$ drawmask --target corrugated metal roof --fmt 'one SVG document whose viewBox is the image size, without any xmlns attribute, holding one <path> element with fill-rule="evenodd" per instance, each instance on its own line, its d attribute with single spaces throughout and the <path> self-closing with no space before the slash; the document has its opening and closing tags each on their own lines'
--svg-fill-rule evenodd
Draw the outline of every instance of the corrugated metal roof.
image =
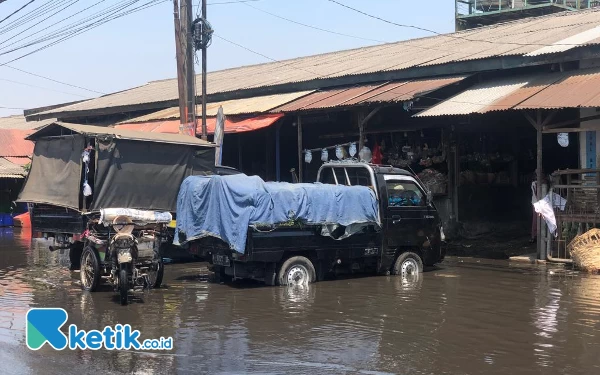
<svg viewBox="0 0 600 375">
<path fill-rule="evenodd" d="M 513 108 L 517 109 L 553 108 L 600 107 L 600 69 L 586 69 L 566 74 L 559 80 L 525 100 Z"/>
<path fill-rule="evenodd" d="M 0 178 L 24 178 L 27 173 L 24 168 L 20 165 L 15 164 L 5 158 L 0 157 Z"/>
<path fill-rule="evenodd" d="M 277 112 L 288 112 L 319 109 L 367 104 L 381 102 L 397 102 L 410 100 L 421 94 L 427 93 L 457 82 L 467 77 L 461 76 L 459 77 L 451 77 L 436 79 L 418 80 L 398 82 L 386 83 L 374 85 L 364 85 L 347 88 L 320 91 L 303 97 L 273 110 Z"/>
<path fill-rule="evenodd" d="M 219 106 L 223 106 L 223 111 L 226 116 L 233 115 L 248 114 L 263 113 L 301 97 L 311 93 L 314 91 L 302 91 L 293 93 L 270 95 L 244 99 L 207 103 L 207 116 L 216 116 Z M 128 124 L 140 122 L 147 122 L 172 119 L 180 119 L 179 107 L 173 107 L 142 116 L 120 122 L 120 124 Z M 201 114 L 202 110 L 202 106 L 198 105 L 196 109 L 197 113 Z"/>
<path fill-rule="evenodd" d="M 35 140 L 48 135 L 54 135 L 54 131 L 58 130 L 58 128 L 62 128 L 70 130 L 75 133 L 87 135 L 91 136 L 106 135 L 124 139 L 163 143 L 168 143 L 197 146 L 214 147 L 213 143 L 207 142 L 197 138 L 185 135 L 179 134 L 157 133 L 133 130 L 122 128 L 103 127 L 97 126 L 83 125 L 60 122 L 56 122 L 45 127 L 30 135 L 27 139 Z"/>
<path fill-rule="evenodd" d="M 15 116 L 0 117 L 0 129 L 15 129 L 28 130 L 37 129 L 44 126 L 56 121 L 55 119 L 46 120 L 38 121 L 26 121 L 25 116 L 21 115 L 13 115 Z"/>
<path fill-rule="evenodd" d="M 468 30 L 456 33 L 317 55 L 283 61 L 210 72 L 207 79 L 208 94 L 222 93 L 289 83 L 308 81 L 323 78 L 334 78 L 378 72 L 398 71 L 408 68 L 501 56 L 523 56 L 527 54 L 540 54 L 567 50 L 583 44 L 597 44 L 599 39 L 589 40 L 596 31 L 589 31 L 600 26 L 600 10 L 593 9 L 585 11 L 561 13 Z M 42 113 L 59 117 L 61 113 L 67 113 L 170 101 L 178 99 L 177 79 L 150 82 L 142 86 Z M 197 76 L 197 87 L 201 85 L 201 77 Z M 547 45 L 554 45 L 548 49 L 542 49 Z M 576 41 L 571 44 L 566 41 Z"/>
<path fill-rule="evenodd" d="M 23 166 L 26 165 L 31 162 L 31 157 L 29 156 L 26 156 L 22 157 L 5 157 L 3 158 L 17 165 Z"/>
<path fill-rule="evenodd" d="M 593 68 L 559 73 L 545 74 L 536 74 L 490 80 L 476 85 L 430 108 L 415 115 L 415 117 L 479 114 L 495 111 L 513 109 L 538 109 L 561 108 L 600 107 L 600 68 Z"/>
<path fill-rule="evenodd" d="M 12 156 L 15 157 L 32 155 L 34 145 L 31 141 L 24 139 L 32 132 L 31 130 L 11 129 L 0 129 L 0 157 Z"/>
<path fill-rule="evenodd" d="M 253 131 L 264 128 L 271 125 L 281 118 L 284 114 L 269 114 L 250 118 L 237 120 L 226 117 L 225 126 L 225 134 Z M 165 121 L 140 123 L 120 124 L 114 127 L 118 129 L 126 129 L 144 132 L 165 133 L 175 134 L 178 133 L 180 120 L 167 120 Z M 216 117 L 207 118 L 207 132 L 209 135 L 214 134 L 216 123 Z M 201 134 L 201 123 L 197 124 L 197 134 Z"/>
</svg>

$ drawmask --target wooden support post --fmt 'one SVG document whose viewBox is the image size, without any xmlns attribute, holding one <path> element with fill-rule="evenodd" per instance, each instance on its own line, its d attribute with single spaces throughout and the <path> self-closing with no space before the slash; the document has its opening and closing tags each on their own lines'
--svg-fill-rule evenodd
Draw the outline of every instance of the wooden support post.
<svg viewBox="0 0 600 375">
<path fill-rule="evenodd" d="M 241 134 L 237 134 L 238 142 L 238 168 L 241 173 L 243 170 L 243 162 L 242 149 Z"/>
<path fill-rule="evenodd" d="M 302 153 L 303 149 L 302 128 L 301 118 L 299 115 L 297 118 L 298 150 L 298 176 L 299 182 L 303 182 L 303 166 Z"/>
<path fill-rule="evenodd" d="M 365 115 L 362 109 L 361 109 L 357 112 L 355 117 L 356 119 L 359 132 L 359 141 L 357 153 L 358 152 L 364 147 L 365 140 L 364 127 L 364 123 Z"/>
<path fill-rule="evenodd" d="M 537 191 L 537 199 L 538 201 L 542 199 L 542 157 L 542 130 L 541 121 L 539 121 L 537 128 Z M 546 258 L 543 253 L 544 248 L 542 238 L 542 219 L 543 218 L 539 217 L 537 223 L 537 259 L 544 259 Z M 538 110 L 538 120 L 540 120 L 541 112 L 542 111 Z"/>
<path fill-rule="evenodd" d="M 280 132 L 281 124 L 277 124 L 276 127 L 275 139 L 276 145 L 275 149 L 276 175 L 276 180 L 277 182 L 281 181 L 281 177 L 280 156 Z"/>
<path fill-rule="evenodd" d="M 542 199 L 542 172 L 543 162 L 542 146 L 543 126 L 544 122 L 542 119 L 542 110 L 537 109 L 535 119 L 526 112 L 524 114 L 527 119 L 536 130 L 537 136 L 537 176 L 536 181 L 537 199 L 538 201 Z M 537 259 L 546 259 L 544 243 L 542 240 L 542 218 L 539 216 L 537 223 Z"/>
<path fill-rule="evenodd" d="M 365 116 L 363 111 L 362 110 L 358 113 L 357 118 L 359 130 L 359 146 L 358 151 L 359 151 L 363 148 L 365 141 L 365 127 L 367 123 L 381 108 L 382 107 L 378 107 L 374 109 L 369 113 L 369 114 Z"/>
</svg>

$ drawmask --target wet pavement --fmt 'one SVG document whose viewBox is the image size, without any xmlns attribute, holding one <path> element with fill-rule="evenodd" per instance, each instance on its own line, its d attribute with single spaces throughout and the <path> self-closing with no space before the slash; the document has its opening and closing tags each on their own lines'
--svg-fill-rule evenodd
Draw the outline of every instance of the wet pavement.
<svg viewBox="0 0 600 375">
<path fill-rule="evenodd" d="M 328 281 L 297 289 L 258 286 L 250 283 L 216 284 L 209 281 L 205 263 L 167 264 L 164 288 L 139 294 L 128 306 L 121 306 L 111 289 L 90 294 L 80 292 L 77 279 L 60 264 L 68 264 L 68 254 L 48 253 L 44 242 L 31 244 L 28 235 L 0 227 L 0 362 L 3 374 L 82 374 L 86 373 L 189 374 L 207 373 L 304 374 L 596 374 L 600 373 L 600 278 L 567 270 L 526 265 L 510 265 L 505 261 L 484 261 L 449 259 L 436 269 L 425 273 L 414 283 L 398 277 L 375 276 Z M 69 314 L 68 324 L 75 323 L 79 329 L 101 329 L 105 326 L 128 323 L 141 332 L 143 338 L 174 337 L 174 348 L 171 352 L 83 351 L 55 351 L 46 345 L 36 352 L 27 349 L 25 343 L 25 314 L 30 307 L 63 307 Z"/>
</svg>

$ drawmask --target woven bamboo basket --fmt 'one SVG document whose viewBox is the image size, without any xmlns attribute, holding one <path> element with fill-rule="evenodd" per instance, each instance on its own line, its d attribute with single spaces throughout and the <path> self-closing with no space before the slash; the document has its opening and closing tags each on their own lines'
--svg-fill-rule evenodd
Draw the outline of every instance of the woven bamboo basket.
<svg viewBox="0 0 600 375">
<path fill-rule="evenodd" d="M 600 269 L 600 229 L 594 228 L 581 235 L 577 236 L 569 243 L 567 248 L 575 265 L 580 269 L 589 272 L 598 272 Z"/>
</svg>

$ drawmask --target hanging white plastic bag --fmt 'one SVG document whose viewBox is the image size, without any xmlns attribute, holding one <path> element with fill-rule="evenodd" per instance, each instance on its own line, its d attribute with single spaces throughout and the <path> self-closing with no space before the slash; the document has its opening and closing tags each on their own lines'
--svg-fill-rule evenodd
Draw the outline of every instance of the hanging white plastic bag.
<svg viewBox="0 0 600 375">
<path fill-rule="evenodd" d="M 312 160 L 312 152 L 310 150 L 306 150 L 304 151 L 305 157 L 305 162 L 310 164 Z"/>
<path fill-rule="evenodd" d="M 86 180 L 85 182 L 84 180 L 83 189 L 83 194 L 86 198 L 87 197 L 92 195 L 92 191 L 91 187 Z"/>
<path fill-rule="evenodd" d="M 326 162 L 327 162 L 329 158 L 328 151 L 327 149 L 322 149 L 321 156 L 321 161 Z"/>
<path fill-rule="evenodd" d="M 351 157 L 354 157 L 357 153 L 357 148 L 356 143 L 351 143 L 349 147 L 349 153 Z"/>
</svg>

